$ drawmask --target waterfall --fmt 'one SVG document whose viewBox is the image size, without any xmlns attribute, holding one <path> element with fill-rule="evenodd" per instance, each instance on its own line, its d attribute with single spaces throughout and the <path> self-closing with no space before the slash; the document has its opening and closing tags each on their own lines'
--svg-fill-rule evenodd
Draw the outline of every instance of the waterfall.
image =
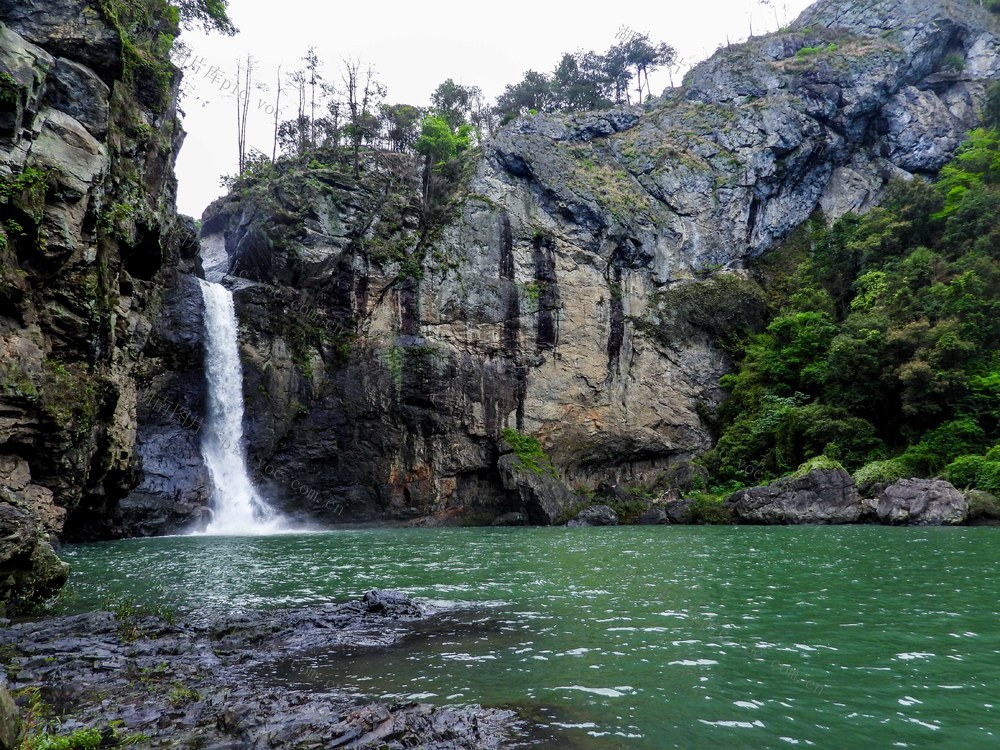
<svg viewBox="0 0 1000 750">
<path fill-rule="evenodd" d="M 280 530 L 280 519 L 257 492 L 248 473 L 243 440 L 244 403 L 242 369 L 239 355 L 237 334 L 238 330 L 233 297 L 230 291 L 220 284 L 199 280 L 204 301 L 205 363 L 208 391 L 208 405 L 202 440 L 202 451 L 212 484 L 213 517 L 205 532 L 211 535 L 262 535 Z"/>
</svg>

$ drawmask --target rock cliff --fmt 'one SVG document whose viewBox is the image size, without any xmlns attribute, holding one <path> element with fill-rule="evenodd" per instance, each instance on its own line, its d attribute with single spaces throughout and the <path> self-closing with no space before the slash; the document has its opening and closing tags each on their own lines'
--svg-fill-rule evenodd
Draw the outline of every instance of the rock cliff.
<svg viewBox="0 0 1000 750">
<path fill-rule="evenodd" d="M 356 179 L 334 153 L 276 165 L 242 183 L 204 215 L 202 243 L 207 262 L 228 272 L 241 320 L 251 466 L 265 494 L 286 512 L 321 521 L 411 519 L 432 523 L 488 523 L 503 516 L 544 524 L 569 519 L 600 486 L 683 483 L 686 460 L 711 444 L 701 413 L 722 397 L 717 378 L 729 368 L 726 338 L 759 322 L 764 302 L 746 268 L 810 217 L 865 210 L 895 176 L 933 175 L 977 120 L 985 85 L 1000 75 L 998 19 L 972 0 L 820 1 L 787 30 L 721 50 L 689 73 L 683 85 L 640 107 L 521 119 L 481 145 L 429 208 L 417 156 L 373 153 Z M 176 119 L 177 72 L 167 59 L 173 16 L 161 1 L 0 0 L 0 598 L 27 605 L 55 589 L 66 575 L 48 541 L 172 532 L 204 515 L 209 497 L 198 445 L 204 408 L 198 250 L 189 226 L 175 216 L 172 165 L 183 136 Z"/>
<path fill-rule="evenodd" d="M 117 501 L 136 484 L 138 415 L 151 387 L 160 387 L 187 364 L 200 368 L 200 357 L 188 363 L 172 329 L 164 333 L 165 299 L 176 298 L 183 286 L 179 272 L 197 267 L 197 247 L 192 227 L 178 220 L 175 212 L 173 162 L 183 137 L 175 111 L 179 73 L 168 61 L 164 41 L 178 31 L 162 3 L 91 3 L 80 0 L 0 0 L 0 601 L 15 610 L 28 607 L 51 594 L 66 578 L 66 566 L 55 557 L 50 541 L 59 538 L 93 538 L 119 533 Z"/>
<path fill-rule="evenodd" d="M 681 86 L 642 107 L 520 119 L 483 144 L 437 222 L 421 221 L 421 164 L 415 156 L 375 155 L 358 181 L 331 160 L 280 167 L 216 203 L 204 216 L 204 239 L 229 266 L 243 328 L 252 463 L 267 493 L 286 510 L 325 520 L 421 517 L 452 522 L 484 522 L 511 512 L 545 523 L 569 517 L 577 499 L 568 489 L 588 493 L 604 482 L 651 486 L 683 473 L 683 461 L 709 447 L 710 435 L 698 413 L 721 397 L 717 379 L 728 369 L 725 335 L 760 319 L 762 301 L 745 268 L 815 214 L 829 219 L 873 205 L 890 179 L 934 174 L 977 122 L 985 85 L 1000 74 L 998 18 L 970 0 L 886 0 L 861 3 L 820 0 L 785 31 L 722 49 L 690 72 Z M 510 476 L 504 430 L 537 437 L 550 469 Z"/>
</svg>

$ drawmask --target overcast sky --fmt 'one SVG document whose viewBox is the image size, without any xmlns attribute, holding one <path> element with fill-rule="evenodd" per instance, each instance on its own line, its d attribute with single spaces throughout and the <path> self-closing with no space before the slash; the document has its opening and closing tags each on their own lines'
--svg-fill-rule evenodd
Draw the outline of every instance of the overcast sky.
<svg viewBox="0 0 1000 750">
<path fill-rule="evenodd" d="M 236 171 L 235 100 L 228 90 L 237 58 L 250 53 L 258 60 L 258 78 L 271 89 L 257 92 L 250 116 L 249 146 L 271 154 L 271 127 L 266 109 L 273 101 L 275 76 L 280 65 L 285 73 L 301 66 L 301 58 L 311 44 L 316 47 L 328 80 L 339 82 L 339 61 L 348 56 L 373 65 L 388 88 L 387 101 L 426 105 L 435 87 L 449 77 L 462 84 L 479 86 L 491 100 L 509 83 L 518 82 L 527 69 L 551 72 L 564 52 L 608 49 L 622 25 L 649 34 L 653 41 L 664 41 L 674 47 L 687 67 L 708 57 L 720 45 L 772 30 L 790 21 L 809 4 L 808 0 L 774 0 L 770 8 L 755 0 L 697 0 L 683 3 L 624 0 L 600 4 L 511 0 L 495 3 L 441 0 L 432 3 L 395 0 L 376 2 L 321 2 L 314 0 L 231 0 L 231 15 L 241 33 L 231 38 L 188 31 L 181 37 L 194 54 L 180 62 L 186 70 L 182 107 L 187 138 L 177 164 L 180 212 L 197 217 L 221 193 L 220 177 Z M 654 93 L 669 85 L 668 74 L 662 71 L 652 79 Z"/>
</svg>

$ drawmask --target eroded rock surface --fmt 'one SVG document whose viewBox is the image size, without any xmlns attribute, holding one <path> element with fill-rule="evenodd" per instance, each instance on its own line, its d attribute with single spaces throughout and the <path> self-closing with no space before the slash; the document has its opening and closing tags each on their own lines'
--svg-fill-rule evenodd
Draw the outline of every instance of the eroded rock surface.
<svg viewBox="0 0 1000 750">
<path fill-rule="evenodd" d="M 944 525 L 959 525 L 965 522 L 968 511 L 968 503 L 966 496 L 945 480 L 923 479 L 903 479 L 888 487 L 876 498 L 875 511 L 879 522 L 888 525 L 906 525 L 921 526 Z"/>
<path fill-rule="evenodd" d="M 852 478 L 847 472 L 839 469 L 816 469 L 803 476 L 783 478 L 771 484 L 738 491 L 728 498 L 724 504 L 732 511 L 736 523 L 774 525 L 815 524 L 844 524 L 855 523 L 861 520 L 863 512 L 862 501 Z"/>
<path fill-rule="evenodd" d="M 525 746 L 542 738 L 511 711 L 470 706 L 438 708 L 416 703 L 390 705 L 369 702 L 338 692 L 337 685 L 317 685 L 315 689 L 292 688 L 266 678 L 280 660 L 300 660 L 320 650 L 357 650 L 388 648 L 413 635 L 415 625 L 433 629 L 441 613 L 397 593 L 372 591 L 359 602 L 286 611 L 208 618 L 184 624 L 170 624 L 155 615 L 120 619 L 106 612 L 20 623 L 0 631 L 0 642 L 12 688 L 39 687 L 43 699 L 58 711 L 65 732 L 84 726 L 106 727 L 118 722 L 120 734 L 148 734 L 142 747 L 178 747 L 189 743 L 206 748 L 317 748 L 346 747 L 388 750 L 430 746 L 444 750 L 487 750 Z"/>
<path fill-rule="evenodd" d="M 225 249 L 244 332 L 251 461 L 271 497 L 285 509 L 328 520 L 426 517 L 456 523 L 485 522 L 507 513 L 521 513 L 536 523 L 558 515 L 545 499 L 559 494 L 511 481 L 500 432 L 512 429 L 538 437 L 564 490 L 593 490 L 602 483 L 652 486 L 711 443 L 697 405 L 715 405 L 722 396 L 717 380 L 731 365 L 714 336 L 732 325 L 758 321 L 760 304 L 744 267 L 780 242 L 817 211 L 829 219 L 873 206 L 890 179 L 934 174 L 977 121 L 985 85 L 999 75 L 997 18 L 975 4 L 928 0 L 882 0 L 872 3 L 821 0 L 785 31 L 723 49 L 690 72 L 682 85 L 645 106 L 571 115 L 541 115 L 518 120 L 487 141 L 433 232 L 423 224 L 420 160 L 402 155 L 379 155 L 359 182 L 329 167 L 277 175 L 268 186 L 222 198 L 204 217 L 206 240 Z M 673 291 L 703 283 L 697 311 L 671 308 Z M 315 492 L 291 484 L 308 475 Z"/>
</svg>

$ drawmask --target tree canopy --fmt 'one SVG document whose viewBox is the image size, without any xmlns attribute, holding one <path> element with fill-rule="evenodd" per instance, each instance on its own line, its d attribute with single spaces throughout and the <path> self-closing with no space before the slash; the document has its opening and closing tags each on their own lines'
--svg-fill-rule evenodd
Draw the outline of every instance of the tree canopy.
<svg viewBox="0 0 1000 750">
<path fill-rule="evenodd" d="M 228 15 L 228 0 L 171 0 L 171 4 L 179 10 L 182 24 L 186 27 L 200 27 L 207 31 L 217 31 L 227 35 L 233 35 L 238 32 Z"/>
</svg>

